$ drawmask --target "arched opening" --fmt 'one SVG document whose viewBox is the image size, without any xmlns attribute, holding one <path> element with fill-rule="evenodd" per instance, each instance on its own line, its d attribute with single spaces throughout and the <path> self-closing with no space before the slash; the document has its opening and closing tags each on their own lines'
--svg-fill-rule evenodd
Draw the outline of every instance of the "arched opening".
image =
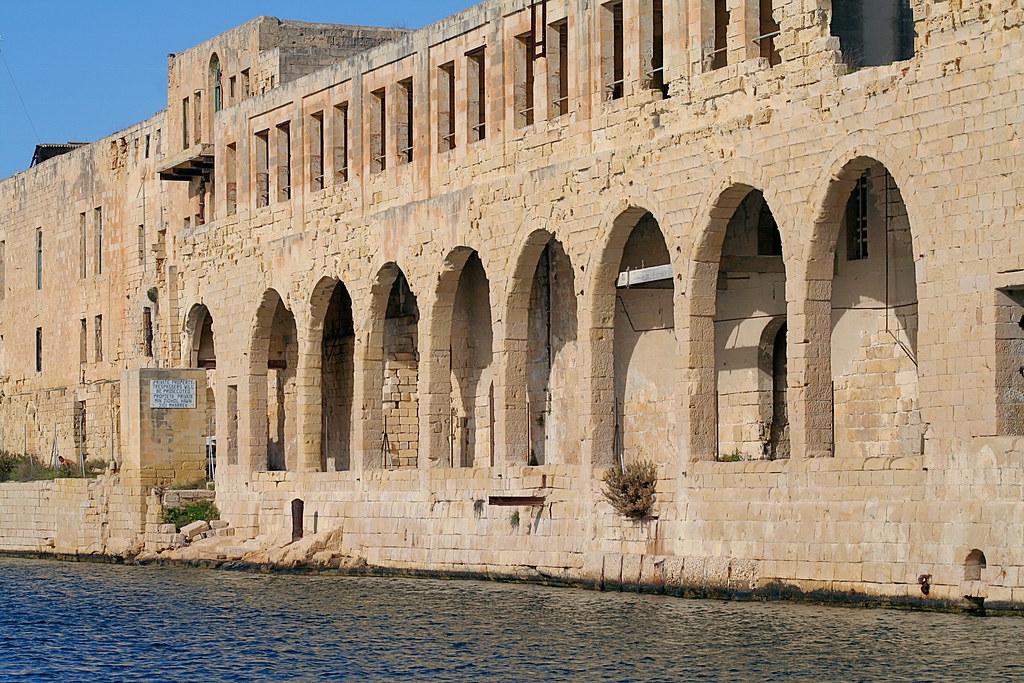
<svg viewBox="0 0 1024 683">
<path fill-rule="evenodd" d="M 379 372 L 381 379 L 381 466 L 388 468 L 417 467 L 419 440 L 419 403 L 418 396 L 419 364 L 418 341 L 419 308 L 406 276 L 395 264 L 383 268 L 378 279 L 382 291 L 387 291 L 381 340 L 382 360 Z"/>
<path fill-rule="evenodd" d="M 206 306 L 202 304 L 196 304 L 190 311 L 186 321 L 186 333 L 188 338 L 190 367 L 202 368 L 206 370 L 206 405 L 205 428 L 206 449 L 208 464 L 208 475 L 214 475 L 217 442 L 216 415 L 217 375 L 216 354 L 213 327 L 213 318 Z M 225 453 L 229 464 L 235 464 L 236 453 L 231 449 Z"/>
<path fill-rule="evenodd" d="M 918 300 L 911 228 L 900 190 L 883 164 L 863 158 L 846 166 L 835 189 L 842 214 L 832 217 L 839 222 L 832 258 L 831 317 L 832 328 L 830 346 L 835 454 L 861 457 L 921 454 L 923 440 L 918 402 L 917 344 L 918 332 Z"/>
<path fill-rule="evenodd" d="M 262 442 L 266 444 L 266 465 L 269 470 L 287 470 L 296 468 L 298 458 L 296 421 L 297 409 L 297 389 L 296 374 L 298 355 L 295 318 L 275 290 L 268 290 L 258 312 L 250 359 L 251 365 L 252 423 L 256 431 L 252 445 L 257 449 Z"/>
<path fill-rule="evenodd" d="M 474 250 L 460 249 L 449 256 L 448 263 L 459 273 L 451 310 L 450 351 L 451 402 L 450 465 L 454 467 L 485 467 L 493 464 L 494 444 L 494 387 L 492 367 L 493 334 L 488 280 L 478 254 Z M 444 295 L 444 279 L 440 295 Z"/>
<path fill-rule="evenodd" d="M 214 112 L 220 111 L 223 107 L 222 76 L 220 63 L 218 55 L 214 53 L 211 58 L 210 63 L 210 89 L 213 94 L 213 102 Z"/>
<path fill-rule="evenodd" d="M 527 406 L 527 435 L 530 450 L 527 465 L 573 462 L 580 443 L 579 424 L 583 406 L 580 402 L 577 340 L 578 328 L 576 295 L 572 265 L 561 243 L 550 236 L 540 249 L 530 286 L 526 318 L 527 364 L 525 369 Z"/>
<path fill-rule="evenodd" d="M 786 390 L 786 278 L 781 236 L 775 219 L 761 191 L 748 188 L 726 225 L 718 268 L 714 320 L 715 377 L 716 381 L 718 459 L 739 460 L 788 457 L 790 452 Z"/>
<path fill-rule="evenodd" d="M 983 570 L 987 568 L 987 562 L 984 553 L 979 549 L 972 549 L 966 558 L 964 564 L 964 581 L 981 581 Z"/>
<path fill-rule="evenodd" d="M 344 284 L 337 282 L 331 287 L 331 293 L 323 324 L 320 353 L 321 423 L 320 471 L 341 471 L 351 469 L 352 428 L 354 376 L 354 356 L 355 336 L 352 311 L 352 301 Z"/>
<path fill-rule="evenodd" d="M 675 439 L 675 393 L 677 382 L 677 346 L 674 321 L 674 277 L 666 242 L 657 219 L 649 212 L 639 213 L 622 249 L 616 279 L 613 350 L 614 362 L 614 382 L 615 452 L 621 465 L 642 459 L 661 464 L 670 462 L 677 450 Z"/>
</svg>

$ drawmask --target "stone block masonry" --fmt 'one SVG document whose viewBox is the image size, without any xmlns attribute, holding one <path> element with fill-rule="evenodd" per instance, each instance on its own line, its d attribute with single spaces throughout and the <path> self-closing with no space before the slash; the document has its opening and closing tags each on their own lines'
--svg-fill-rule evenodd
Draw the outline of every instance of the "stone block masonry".
<svg viewBox="0 0 1024 683">
<path fill-rule="evenodd" d="M 730 592 L 797 591 L 951 605 L 965 598 L 1017 609 L 1024 603 L 1024 518 L 1021 428 L 1024 297 L 1024 153 L 1019 149 L 1024 16 L 1011 0 L 970 5 L 929 0 L 864 0 L 843 8 L 827 0 L 717 3 L 547 1 L 545 19 L 518 0 L 490 0 L 417 32 L 306 25 L 263 17 L 171 57 L 167 109 L 141 124 L 0 181 L 0 367 L 0 436 L 41 457 L 81 441 L 126 452 L 135 427 L 123 401 L 122 371 L 187 370 L 207 378 L 202 415 L 180 428 L 193 443 L 216 443 L 216 502 L 240 543 L 272 543 L 298 530 L 334 544 L 316 551 L 385 569 L 548 577 L 609 585 L 645 584 Z M 634 523 L 618 518 L 600 495 L 602 472 L 642 458 L 658 466 L 658 501 L 650 520 Z M 148 479 L 130 484 L 135 538 L 142 541 Z M 85 433 L 75 436 L 73 400 L 85 403 Z M 102 432 L 107 411 L 123 426 Z"/>
</svg>

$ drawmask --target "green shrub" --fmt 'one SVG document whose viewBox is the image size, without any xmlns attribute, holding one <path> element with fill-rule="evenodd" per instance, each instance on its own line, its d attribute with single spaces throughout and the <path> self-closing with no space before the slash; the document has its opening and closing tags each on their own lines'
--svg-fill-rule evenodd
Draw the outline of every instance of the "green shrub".
<svg viewBox="0 0 1024 683">
<path fill-rule="evenodd" d="M 7 481 L 11 478 L 21 458 L 19 455 L 6 451 L 0 451 L 0 482 Z"/>
<path fill-rule="evenodd" d="M 213 502 L 206 500 L 202 500 L 183 506 L 175 506 L 164 509 L 163 518 L 165 523 L 173 523 L 177 530 L 190 523 L 200 520 L 209 521 L 219 519 L 219 512 Z"/>
<path fill-rule="evenodd" d="M 743 460 L 743 454 L 737 449 L 731 453 L 727 454 L 720 454 L 717 459 L 720 462 L 738 462 Z"/>
<path fill-rule="evenodd" d="M 641 519 L 650 515 L 656 499 L 657 468 L 651 461 L 639 460 L 626 465 L 624 470 L 617 467 L 607 471 L 602 479 L 605 485 L 603 492 L 604 496 L 616 511 L 629 519 Z"/>
</svg>

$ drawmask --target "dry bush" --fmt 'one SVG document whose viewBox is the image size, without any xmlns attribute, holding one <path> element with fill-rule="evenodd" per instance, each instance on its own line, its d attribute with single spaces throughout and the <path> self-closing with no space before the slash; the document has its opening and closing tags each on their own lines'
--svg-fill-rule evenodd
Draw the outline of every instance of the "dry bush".
<svg viewBox="0 0 1024 683">
<path fill-rule="evenodd" d="M 603 494 L 615 510 L 625 517 L 632 519 L 639 519 L 650 516 L 656 499 L 657 468 L 654 463 L 646 460 L 640 460 L 626 464 L 625 469 L 615 468 L 607 471 L 603 477 L 604 487 Z"/>
</svg>

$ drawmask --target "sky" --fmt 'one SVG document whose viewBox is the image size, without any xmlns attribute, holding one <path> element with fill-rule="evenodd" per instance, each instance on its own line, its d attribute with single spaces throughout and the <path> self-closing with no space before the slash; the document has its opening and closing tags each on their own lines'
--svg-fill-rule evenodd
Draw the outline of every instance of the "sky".
<svg viewBox="0 0 1024 683">
<path fill-rule="evenodd" d="M 167 54 L 182 51 L 262 14 L 298 21 L 420 28 L 471 6 L 478 0 L 390 0 L 378 3 L 347 0 L 293 0 L 270 2 L 263 0 L 178 0 L 158 2 L 147 0 L 0 0 L 0 179 L 28 168 L 37 142 L 94 141 L 147 118 L 166 106 Z"/>
</svg>

